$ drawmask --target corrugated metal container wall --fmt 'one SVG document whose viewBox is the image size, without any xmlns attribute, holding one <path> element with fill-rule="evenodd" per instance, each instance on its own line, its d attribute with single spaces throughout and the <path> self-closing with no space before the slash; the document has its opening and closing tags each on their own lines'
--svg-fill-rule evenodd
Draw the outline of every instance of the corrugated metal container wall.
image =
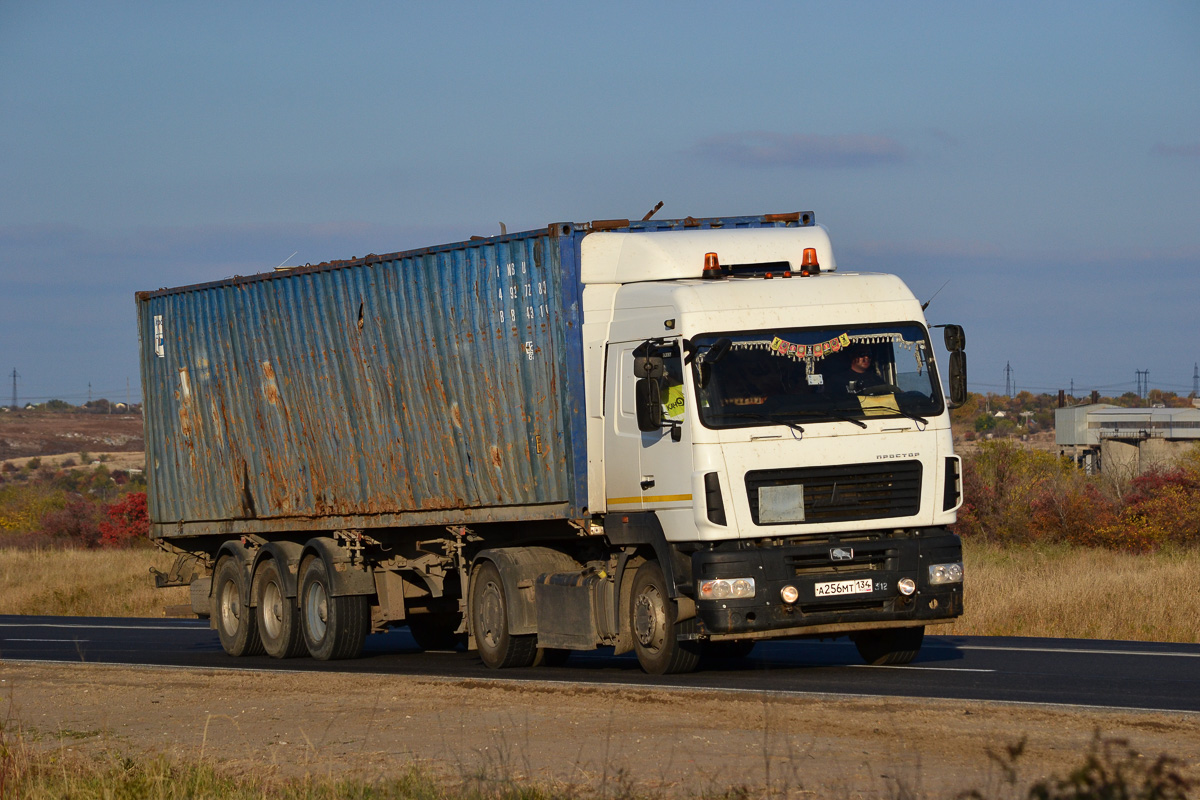
<svg viewBox="0 0 1200 800">
<path fill-rule="evenodd" d="M 222 526 L 225 533 L 295 528 L 300 517 L 312 528 L 582 516 L 587 494 L 578 267 L 579 231 L 543 231 L 138 295 L 151 513 L 156 535 L 201 533 L 178 522 L 246 521 Z"/>
</svg>

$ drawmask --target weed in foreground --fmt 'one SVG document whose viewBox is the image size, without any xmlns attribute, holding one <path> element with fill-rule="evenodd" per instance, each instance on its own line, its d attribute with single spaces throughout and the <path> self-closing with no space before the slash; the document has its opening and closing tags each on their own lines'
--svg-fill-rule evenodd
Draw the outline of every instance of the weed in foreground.
<svg viewBox="0 0 1200 800">
<path fill-rule="evenodd" d="M 1001 785 L 996 792 L 986 794 L 976 789 L 960 795 L 960 800 L 985 800 L 1024 797 L 1034 800 L 1186 800 L 1194 784 L 1180 773 L 1181 763 L 1165 754 L 1149 760 L 1131 747 L 1127 739 L 1105 738 L 1097 731 L 1082 764 L 1063 776 L 1055 776 L 1034 782 L 1025 793 L 1019 790 L 1020 777 L 1019 762 L 1025 750 L 1025 739 L 1009 745 L 1001 752 L 989 751 L 988 756 L 1002 773 Z"/>
</svg>

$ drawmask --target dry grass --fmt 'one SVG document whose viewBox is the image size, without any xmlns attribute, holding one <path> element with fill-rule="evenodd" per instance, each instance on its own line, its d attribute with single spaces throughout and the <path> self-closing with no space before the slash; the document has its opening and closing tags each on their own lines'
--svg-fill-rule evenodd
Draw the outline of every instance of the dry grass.
<svg viewBox="0 0 1200 800">
<path fill-rule="evenodd" d="M 155 589 L 148 569 L 152 566 L 166 570 L 173 558 L 156 550 L 33 550 L 1 549 L 0 554 L 0 614 L 162 617 L 164 606 L 190 603 L 187 588 Z"/>
<path fill-rule="evenodd" d="M 1132 554 L 1064 546 L 1005 547 L 966 542 L 965 616 L 952 625 L 930 629 L 935 634 L 1083 638 L 1198 643 L 1200 639 L 1200 550 Z"/>
</svg>

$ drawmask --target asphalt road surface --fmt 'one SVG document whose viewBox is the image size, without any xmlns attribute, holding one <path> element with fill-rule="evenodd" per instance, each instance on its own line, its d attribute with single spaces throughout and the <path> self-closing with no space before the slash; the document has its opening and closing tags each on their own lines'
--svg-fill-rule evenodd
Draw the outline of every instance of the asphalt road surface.
<svg viewBox="0 0 1200 800">
<path fill-rule="evenodd" d="M 573 653 L 565 667 L 488 670 L 474 654 L 465 652 L 420 652 L 405 628 L 368 637 L 364 657 L 352 661 L 320 662 L 307 658 L 276 660 L 267 657 L 233 658 L 226 655 L 208 621 L 124 618 L 25 617 L 0 615 L 0 661 L 44 661 L 226 669 L 329 671 L 520 681 L 542 681 L 739 691 L 959 699 L 1155 710 L 1200 712 L 1200 645 L 1055 639 L 929 636 L 914 663 L 900 667 L 865 666 L 850 641 L 761 641 L 748 658 L 732 661 L 708 660 L 697 673 L 674 676 L 643 675 L 633 655 L 612 656 L 611 649 Z"/>
</svg>

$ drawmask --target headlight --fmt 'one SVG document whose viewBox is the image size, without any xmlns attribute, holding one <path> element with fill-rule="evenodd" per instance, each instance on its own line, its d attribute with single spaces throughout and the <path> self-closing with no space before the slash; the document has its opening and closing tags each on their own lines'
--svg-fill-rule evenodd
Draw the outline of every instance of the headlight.
<svg viewBox="0 0 1200 800">
<path fill-rule="evenodd" d="M 934 585 L 954 583 L 961 583 L 963 580 L 963 565 L 960 561 L 953 563 L 931 565 L 929 568 L 929 584 Z"/>
<path fill-rule="evenodd" d="M 714 600 L 734 598 L 751 598 L 755 596 L 755 580 L 751 578 L 736 578 L 728 579 L 705 580 L 700 583 L 699 592 L 700 600 Z"/>
<path fill-rule="evenodd" d="M 905 596 L 911 596 L 916 590 L 916 585 L 912 578 L 905 577 L 899 580 L 898 584 L 898 588 L 901 594 Z"/>
</svg>

